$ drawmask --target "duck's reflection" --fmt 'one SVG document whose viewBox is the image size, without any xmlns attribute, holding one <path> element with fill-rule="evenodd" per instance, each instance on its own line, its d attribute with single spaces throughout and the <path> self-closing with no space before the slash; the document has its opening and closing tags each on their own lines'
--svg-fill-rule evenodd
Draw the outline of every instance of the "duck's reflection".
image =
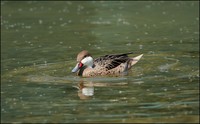
<svg viewBox="0 0 200 124">
<path fill-rule="evenodd" d="M 103 87 L 110 86 L 114 86 L 121 85 L 119 86 L 123 85 L 127 85 L 127 83 L 113 83 L 115 84 L 109 83 L 100 83 L 86 82 L 81 81 L 77 86 L 73 86 L 78 89 L 78 95 L 80 99 L 88 99 L 92 98 L 92 97 L 94 94 L 94 87 Z"/>
<path fill-rule="evenodd" d="M 81 99 L 87 99 L 91 98 L 94 94 L 94 86 L 92 82 L 87 83 L 87 86 L 86 83 L 80 82 L 82 83 L 79 83 L 77 87 L 78 89 L 78 95 L 80 98 Z"/>
</svg>

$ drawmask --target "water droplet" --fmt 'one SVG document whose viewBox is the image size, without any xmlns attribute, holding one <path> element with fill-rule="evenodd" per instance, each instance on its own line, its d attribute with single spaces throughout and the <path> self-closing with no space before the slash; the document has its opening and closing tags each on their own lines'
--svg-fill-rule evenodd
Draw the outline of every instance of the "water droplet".
<svg viewBox="0 0 200 124">
<path fill-rule="evenodd" d="M 52 26 L 47 27 L 50 29 L 52 29 Z"/>
<path fill-rule="evenodd" d="M 49 114 L 53 113 L 51 112 L 53 111 L 48 111 Z"/>
<path fill-rule="evenodd" d="M 71 23 L 72 21 L 73 20 L 68 20 L 68 23 Z"/>
<path fill-rule="evenodd" d="M 167 13 L 164 11 L 161 13 L 164 15 Z"/>
<path fill-rule="evenodd" d="M 135 39 L 138 41 L 140 41 L 140 38 Z"/>
<path fill-rule="evenodd" d="M 143 47 L 143 45 L 139 45 L 139 49 L 142 49 Z"/>
<path fill-rule="evenodd" d="M 5 109 L 3 108 L 0 110 L 3 112 L 5 112 Z"/>
<path fill-rule="evenodd" d="M 66 23 L 64 23 L 59 26 L 63 27 L 68 24 Z"/>
<path fill-rule="evenodd" d="M 167 88 L 162 89 L 165 91 L 167 91 Z"/>
<path fill-rule="evenodd" d="M 41 20 L 38 21 L 40 25 L 41 24 L 44 22 Z"/>
<path fill-rule="evenodd" d="M 31 26 L 25 26 L 26 29 L 31 29 Z"/>
<path fill-rule="evenodd" d="M 64 20 L 62 19 L 64 18 L 59 18 L 60 21 Z"/>
<path fill-rule="evenodd" d="M 154 27 L 157 27 L 156 24 L 151 25 Z"/>
<path fill-rule="evenodd" d="M 44 61 L 45 67 L 47 65 L 47 61 Z"/>
<path fill-rule="evenodd" d="M 28 10 L 32 12 L 33 10 L 33 8 L 31 8 Z"/>
<path fill-rule="evenodd" d="M 97 49 L 101 49 L 101 47 L 97 47 Z"/>
<path fill-rule="evenodd" d="M 166 40 L 169 38 L 165 37 L 162 39 Z"/>
<path fill-rule="evenodd" d="M 49 31 L 49 34 L 53 34 L 53 31 Z"/>
<path fill-rule="evenodd" d="M 149 9 L 150 7 L 151 9 L 151 5 L 146 5 L 145 7 Z"/>
<path fill-rule="evenodd" d="M 125 45 L 130 46 L 131 46 L 131 43 L 128 43 Z"/>
<path fill-rule="evenodd" d="M 23 10 L 20 8 L 17 10 L 21 12 Z"/>
</svg>

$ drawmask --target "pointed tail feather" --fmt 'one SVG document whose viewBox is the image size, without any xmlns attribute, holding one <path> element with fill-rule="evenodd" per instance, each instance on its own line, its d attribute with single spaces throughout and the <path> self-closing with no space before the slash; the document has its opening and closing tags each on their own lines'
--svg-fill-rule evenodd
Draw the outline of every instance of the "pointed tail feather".
<svg viewBox="0 0 200 124">
<path fill-rule="evenodd" d="M 143 55 L 143 54 L 140 55 L 133 58 L 132 59 L 131 66 L 132 66 L 138 62 L 141 58 Z"/>
</svg>

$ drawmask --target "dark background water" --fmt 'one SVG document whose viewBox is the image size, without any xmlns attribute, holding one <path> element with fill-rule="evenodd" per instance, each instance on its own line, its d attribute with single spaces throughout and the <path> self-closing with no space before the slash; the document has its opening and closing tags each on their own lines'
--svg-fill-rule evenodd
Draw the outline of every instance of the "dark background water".
<svg viewBox="0 0 200 124">
<path fill-rule="evenodd" d="M 1 122 L 199 122 L 199 13 L 199 3 L 196 1 L 179 1 L 175 2 L 171 1 L 166 2 L 152 1 L 127 1 L 117 2 L 113 1 L 103 2 L 94 1 L 78 2 L 64 1 L 54 2 L 46 1 L 38 2 L 25 1 L 9 2 L 3 1 L 1 4 Z M 143 57 L 130 71 L 128 76 L 116 77 L 81 78 L 71 73 L 71 69 L 75 66 L 77 53 L 84 49 L 89 50 L 94 57 L 107 54 L 120 53 L 133 51 L 135 56 L 144 53 Z"/>
</svg>

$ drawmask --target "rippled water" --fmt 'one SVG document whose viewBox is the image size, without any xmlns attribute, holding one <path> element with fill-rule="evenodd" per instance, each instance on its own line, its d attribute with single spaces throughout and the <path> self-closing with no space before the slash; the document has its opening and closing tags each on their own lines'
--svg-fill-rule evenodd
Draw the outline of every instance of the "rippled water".
<svg viewBox="0 0 200 124">
<path fill-rule="evenodd" d="M 9 2 L 3 1 L 1 4 L 1 89 L 1 122 L 199 122 L 199 13 L 199 5 L 197 1 L 162 2 L 152 1 L 154 2 L 136 1 L 116 2 L 112 1 L 106 2 L 89 1 L 85 2 L 72 2 L 68 1 L 50 2 L 32 2 L 25 1 Z M 107 77 L 81 78 L 71 73 L 71 69 L 76 65 L 76 54 L 83 49 L 88 49 L 94 57 L 107 54 L 120 53 L 133 51 L 135 56 L 144 53 L 143 58 L 132 68 L 127 76 L 115 77 Z"/>
</svg>

